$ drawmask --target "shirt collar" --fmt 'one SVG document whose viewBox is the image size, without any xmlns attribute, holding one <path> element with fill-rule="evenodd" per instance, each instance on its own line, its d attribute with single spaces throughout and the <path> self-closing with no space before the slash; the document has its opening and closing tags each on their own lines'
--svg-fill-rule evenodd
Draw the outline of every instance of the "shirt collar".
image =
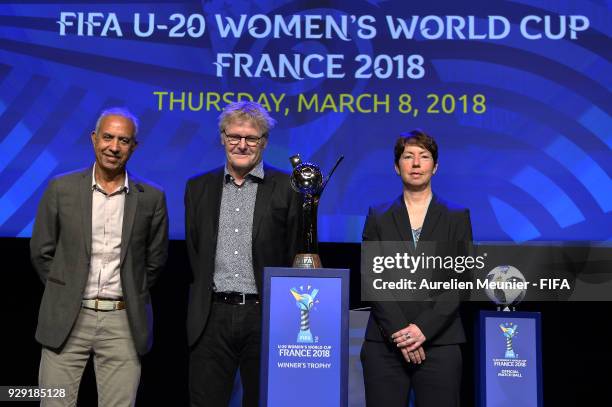
<svg viewBox="0 0 612 407">
<path fill-rule="evenodd" d="M 103 190 L 99 185 L 96 180 L 95 173 L 96 164 L 95 162 L 92 168 L 92 183 L 91 187 L 93 191 L 95 189 L 97 188 L 103 191 Z M 124 184 L 122 189 L 125 190 L 126 194 L 129 193 L 129 184 L 128 173 L 129 172 L 125 171 Z"/>
<path fill-rule="evenodd" d="M 245 179 L 249 178 L 256 182 L 264 179 L 264 170 L 263 161 L 260 161 L 245 177 Z M 227 163 L 224 168 L 224 178 L 226 183 L 233 179 L 232 175 L 229 173 Z"/>
</svg>

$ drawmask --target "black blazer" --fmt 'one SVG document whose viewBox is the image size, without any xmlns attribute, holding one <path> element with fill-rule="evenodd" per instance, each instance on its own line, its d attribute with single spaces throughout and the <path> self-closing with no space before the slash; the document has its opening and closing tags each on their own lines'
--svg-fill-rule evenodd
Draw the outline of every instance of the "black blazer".
<svg viewBox="0 0 612 407">
<path fill-rule="evenodd" d="M 191 178 L 187 183 L 185 194 L 185 222 L 186 244 L 193 277 L 190 292 L 187 323 L 188 341 L 190 346 L 195 343 L 203 331 L 209 315 L 212 297 L 215 259 L 222 190 L 224 178 L 224 166 Z M 291 188 L 288 174 L 264 164 L 264 179 L 258 186 L 253 219 L 252 246 L 252 255 L 255 279 L 259 293 L 262 293 L 263 267 L 290 267 L 296 254 L 301 246 L 299 233 L 301 221 L 301 205 L 299 195 Z"/>
<path fill-rule="evenodd" d="M 434 345 L 453 344 L 465 342 L 465 335 L 458 312 L 459 300 L 455 301 L 405 302 L 384 301 L 372 302 L 372 310 L 366 331 L 366 339 L 374 341 L 389 341 L 392 334 L 412 323 L 416 324 L 426 337 L 425 346 Z M 472 240 L 472 229 L 468 210 L 443 201 L 434 195 L 427 211 L 419 241 L 424 242 L 465 242 L 469 244 Z M 370 209 L 365 224 L 363 235 L 363 241 L 402 241 L 413 242 L 410 221 L 404 200 L 401 196 L 394 201 Z M 460 247 L 461 245 L 447 245 L 451 247 Z M 446 253 L 454 255 L 463 253 Z"/>
</svg>

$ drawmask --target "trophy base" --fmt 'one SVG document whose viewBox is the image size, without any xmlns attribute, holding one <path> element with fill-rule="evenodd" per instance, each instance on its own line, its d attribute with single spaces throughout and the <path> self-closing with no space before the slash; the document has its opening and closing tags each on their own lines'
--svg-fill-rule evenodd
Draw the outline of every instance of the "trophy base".
<svg viewBox="0 0 612 407">
<path fill-rule="evenodd" d="M 318 254 L 306 253 L 296 254 L 293 264 L 293 267 L 298 268 L 322 268 L 322 264 L 320 258 Z"/>
</svg>

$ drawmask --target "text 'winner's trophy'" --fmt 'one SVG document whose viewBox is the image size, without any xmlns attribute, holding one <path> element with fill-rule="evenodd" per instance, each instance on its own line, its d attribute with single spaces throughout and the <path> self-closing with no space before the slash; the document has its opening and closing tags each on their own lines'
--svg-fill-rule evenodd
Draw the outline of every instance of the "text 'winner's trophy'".
<svg viewBox="0 0 612 407">
<path fill-rule="evenodd" d="M 294 260 L 293 267 L 302 268 L 321 268 L 322 264 L 318 252 L 317 227 L 317 211 L 320 198 L 331 176 L 344 157 L 340 156 L 328 177 L 324 180 L 319 166 L 308 162 L 303 163 L 298 153 L 290 158 L 293 169 L 290 179 L 292 188 L 301 195 L 302 199 L 303 221 L 303 241 L 304 243 L 303 252 L 297 254 Z"/>
</svg>

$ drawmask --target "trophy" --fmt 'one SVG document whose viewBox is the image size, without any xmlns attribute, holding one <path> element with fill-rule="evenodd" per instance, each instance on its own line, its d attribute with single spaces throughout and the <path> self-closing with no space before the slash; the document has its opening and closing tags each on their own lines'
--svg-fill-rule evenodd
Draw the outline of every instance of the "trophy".
<svg viewBox="0 0 612 407">
<path fill-rule="evenodd" d="M 322 264 L 318 252 L 317 227 L 317 211 L 321 195 L 333 173 L 344 157 L 340 156 L 328 177 L 324 180 L 320 168 L 315 164 L 308 162 L 302 162 L 301 157 L 297 154 L 289 158 L 293 168 L 290 180 L 292 188 L 302 196 L 303 222 L 303 235 L 304 249 L 302 253 L 297 254 L 294 260 L 293 267 L 302 268 L 321 268 Z"/>
</svg>

